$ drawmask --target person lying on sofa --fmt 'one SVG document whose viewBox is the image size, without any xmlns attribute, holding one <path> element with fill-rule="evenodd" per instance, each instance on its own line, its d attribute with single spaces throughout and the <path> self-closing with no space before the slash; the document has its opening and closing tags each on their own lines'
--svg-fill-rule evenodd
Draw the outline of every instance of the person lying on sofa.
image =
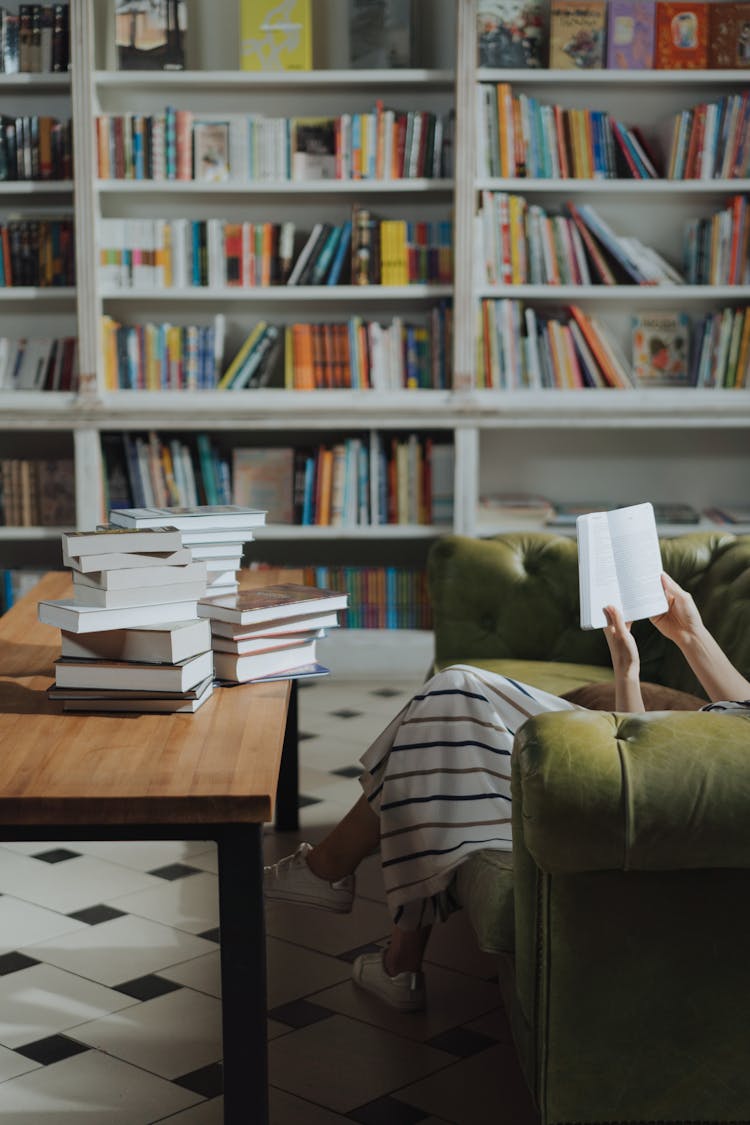
<svg viewBox="0 0 750 1125">
<path fill-rule="evenodd" d="M 432 676 L 382 732 L 360 759 L 365 770 L 360 780 L 364 792 L 355 805 L 316 847 L 303 843 L 290 855 L 263 869 L 266 899 L 312 905 L 344 914 L 351 910 L 355 885 L 354 874 L 361 860 L 379 848 L 392 927 L 388 948 L 356 957 L 352 978 L 358 986 L 401 1011 L 418 1011 L 426 1004 L 422 960 L 432 925 L 457 907 L 448 890 L 457 867 L 476 849 L 512 850 L 510 760 L 515 732 L 527 718 L 544 712 L 578 708 L 579 704 L 476 667 L 456 664 Z M 706 628 L 691 595 L 666 574 L 661 578 L 669 607 L 651 623 L 679 647 L 711 701 L 703 710 L 750 710 L 750 682 L 736 670 Z M 629 626 L 614 607 L 607 607 L 605 632 L 614 670 L 616 711 L 645 711 L 639 676 L 639 652 Z"/>
</svg>

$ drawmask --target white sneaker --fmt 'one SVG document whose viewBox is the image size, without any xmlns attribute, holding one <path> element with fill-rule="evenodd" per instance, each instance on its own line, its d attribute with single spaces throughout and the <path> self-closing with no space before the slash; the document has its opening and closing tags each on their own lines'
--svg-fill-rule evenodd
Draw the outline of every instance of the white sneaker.
<svg viewBox="0 0 750 1125">
<path fill-rule="evenodd" d="M 302 842 L 294 853 L 264 868 L 264 894 L 266 899 L 274 901 L 284 901 L 314 906 L 338 913 L 349 913 L 352 908 L 356 879 L 351 874 L 336 882 L 329 882 L 313 873 L 307 862 L 307 857 L 312 848 L 311 844 Z"/>
<path fill-rule="evenodd" d="M 383 951 L 360 954 L 353 963 L 352 976 L 354 983 L 359 987 L 380 999 L 392 1007 L 404 1012 L 424 1010 L 426 1001 L 424 975 L 420 972 L 403 972 L 391 977 L 386 971 L 383 962 Z"/>
</svg>

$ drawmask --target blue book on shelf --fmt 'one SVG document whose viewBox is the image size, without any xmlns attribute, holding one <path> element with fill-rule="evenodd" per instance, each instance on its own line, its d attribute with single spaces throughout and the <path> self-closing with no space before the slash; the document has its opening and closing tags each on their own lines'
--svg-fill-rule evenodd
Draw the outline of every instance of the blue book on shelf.
<svg viewBox="0 0 750 1125">
<path fill-rule="evenodd" d="M 310 278 L 310 284 L 315 285 L 323 284 L 332 262 L 344 227 L 334 226 L 329 233 L 327 238 L 315 261 Z"/>
<path fill-rule="evenodd" d="M 304 484 L 302 518 L 301 522 L 303 526 L 312 526 L 313 518 L 314 483 L 315 471 L 315 460 L 313 456 L 306 458 L 305 465 Z"/>
<path fill-rule="evenodd" d="M 334 285 L 338 284 L 344 268 L 345 263 L 347 263 L 352 231 L 352 225 L 351 221 L 347 221 L 343 225 L 333 261 L 326 282 L 327 285 Z"/>
<path fill-rule="evenodd" d="M 12 607 L 14 599 L 13 595 L 12 572 L 8 569 L 2 570 L 2 603 L 0 610 L 4 613 Z"/>
</svg>

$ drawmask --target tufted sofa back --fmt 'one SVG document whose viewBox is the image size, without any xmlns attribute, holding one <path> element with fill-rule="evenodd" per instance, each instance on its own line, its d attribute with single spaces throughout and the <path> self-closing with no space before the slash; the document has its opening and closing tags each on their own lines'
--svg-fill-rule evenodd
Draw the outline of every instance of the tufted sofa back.
<svg viewBox="0 0 750 1125">
<path fill-rule="evenodd" d="M 579 621 L 577 546 L 573 539 L 550 532 L 517 532 L 480 540 L 449 534 L 432 545 L 428 559 L 428 581 L 433 610 L 436 664 L 507 659 L 548 661 L 610 666 L 608 650 L 601 630 L 581 631 Z M 664 569 L 692 593 L 708 627 L 732 661 L 745 676 L 750 675 L 750 537 L 710 532 L 696 532 L 661 541 Z M 647 621 L 635 622 L 633 629 L 641 652 L 642 679 L 690 692 L 701 690 L 678 650 Z"/>
</svg>

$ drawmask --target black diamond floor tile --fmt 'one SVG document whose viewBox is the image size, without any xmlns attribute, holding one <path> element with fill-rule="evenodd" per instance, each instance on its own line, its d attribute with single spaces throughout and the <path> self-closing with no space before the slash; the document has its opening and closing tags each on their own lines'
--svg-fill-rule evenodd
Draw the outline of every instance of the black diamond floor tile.
<svg viewBox="0 0 750 1125">
<path fill-rule="evenodd" d="M 5 975 L 28 968 L 40 963 L 39 961 L 15 951 L 0 955 L 0 976 Z"/>
<path fill-rule="evenodd" d="M 312 732 L 308 732 L 298 731 L 298 742 L 300 742 L 312 739 L 319 737 L 317 733 Z"/>
<path fill-rule="evenodd" d="M 335 775 L 347 778 L 353 778 L 361 776 L 363 770 L 361 766 L 353 766 L 344 767 L 330 771 L 334 775 Z"/>
<path fill-rule="evenodd" d="M 58 848 L 34 854 L 32 858 L 51 864 L 55 864 L 61 862 L 74 858 L 80 857 L 80 854 L 65 848 Z"/>
<path fill-rule="evenodd" d="M 300 794 L 298 797 L 298 808 L 302 808 L 314 805 L 314 804 L 321 803 L 321 799 Z"/>
<path fill-rule="evenodd" d="M 109 921 L 115 918 L 124 916 L 125 912 L 103 904 L 98 904 L 91 907 L 70 913 L 67 917 L 78 920 L 90 925 L 94 925 Z"/>
<path fill-rule="evenodd" d="M 362 712 L 345 709 L 342 709 L 329 713 L 333 716 L 344 719 L 359 717 L 363 714 Z"/>
<path fill-rule="evenodd" d="M 402 694 L 398 689 L 383 688 L 381 689 L 376 689 L 370 692 L 371 695 L 386 699 L 398 696 Z"/>
<path fill-rule="evenodd" d="M 347 1114 L 348 1118 L 363 1125 L 414 1125 L 429 1116 L 426 1112 L 390 1096 L 386 1096 L 361 1106 Z"/>
<path fill-rule="evenodd" d="M 133 979 L 112 987 L 116 990 L 141 1001 L 149 1000 L 178 989 L 183 986 L 154 974 L 149 974 L 142 977 Z"/>
<path fill-rule="evenodd" d="M 496 1040 L 488 1036 L 470 1029 L 459 1027 L 455 1027 L 439 1034 L 426 1042 L 428 1045 L 460 1057 L 468 1057 L 488 1048 L 496 1045 Z"/>
<path fill-rule="evenodd" d="M 223 1092 L 223 1075 L 221 1062 L 216 1062 L 207 1066 L 173 1079 L 176 1084 L 193 1092 L 205 1098 L 214 1098 Z"/>
<path fill-rule="evenodd" d="M 64 1035 L 56 1034 L 24 1045 L 15 1049 L 17 1053 L 45 1066 L 58 1062 L 75 1055 L 90 1050 L 89 1046 L 75 1041 Z"/>
<path fill-rule="evenodd" d="M 208 941 L 212 941 L 218 944 L 220 941 L 220 932 L 219 927 L 214 927 L 206 931 L 199 933 L 197 936 L 202 938 Z"/>
<path fill-rule="evenodd" d="M 180 863 L 174 863 L 146 872 L 150 875 L 164 879 L 168 881 L 173 881 L 191 875 L 199 873 L 199 869 L 189 865 Z"/>
<path fill-rule="evenodd" d="M 270 1010 L 267 1014 L 273 1019 L 298 1029 L 320 1021 L 333 1015 L 332 1011 L 320 1005 L 302 999 L 298 999 Z"/>
</svg>

